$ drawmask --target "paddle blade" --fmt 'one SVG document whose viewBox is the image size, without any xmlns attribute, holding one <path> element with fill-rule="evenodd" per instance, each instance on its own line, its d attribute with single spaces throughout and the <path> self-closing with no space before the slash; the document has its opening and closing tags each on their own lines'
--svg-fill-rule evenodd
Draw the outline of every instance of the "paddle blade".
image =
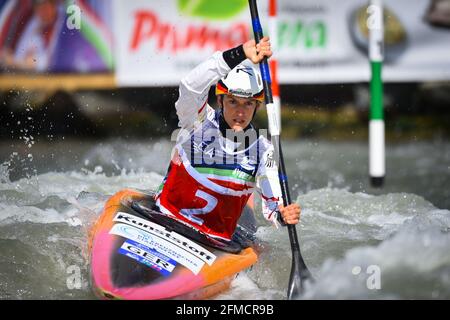
<svg viewBox="0 0 450 320">
<path fill-rule="evenodd" d="M 293 251 L 291 271 L 289 281 L 287 295 L 287 299 L 290 300 L 295 299 L 299 294 L 303 293 L 304 288 L 306 280 L 313 280 L 312 276 L 305 264 L 301 256 L 299 251 Z"/>
<path fill-rule="evenodd" d="M 295 226 L 293 225 L 287 225 L 291 245 L 292 255 L 292 263 L 291 270 L 288 287 L 287 295 L 287 299 L 291 300 L 303 292 L 304 288 L 305 281 L 309 279 L 313 280 L 312 276 L 303 259 L 301 253 Z"/>
<path fill-rule="evenodd" d="M 299 295 L 302 291 L 302 282 L 300 274 L 300 269 L 299 271 L 296 263 L 295 263 L 293 258 L 292 262 L 294 262 L 292 264 L 287 293 L 287 298 L 288 300 L 292 300 Z"/>
</svg>

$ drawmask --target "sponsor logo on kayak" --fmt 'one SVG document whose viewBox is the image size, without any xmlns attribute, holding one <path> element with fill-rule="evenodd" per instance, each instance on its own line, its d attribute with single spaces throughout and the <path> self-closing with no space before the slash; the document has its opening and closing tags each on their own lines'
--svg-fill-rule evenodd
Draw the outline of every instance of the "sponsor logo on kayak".
<svg viewBox="0 0 450 320">
<path fill-rule="evenodd" d="M 175 267 L 174 261 L 167 257 L 163 258 L 158 252 L 149 248 L 145 249 L 145 246 L 131 240 L 126 240 L 123 244 L 119 250 L 119 253 L 126 255 L 138 261 L 139 262 L 151 267 L 166 276 L 172 272 Z"/>
<path fill-rule="evenodd" d="M 137 228 L 133 226 L 121 223 L 116 223 L 110 231 L 109 233 L 123 237 L 137 242 L 157 251 L 181 264 L 190 270 L 197 275 L 205 263 L 205 262 L 182 248 L 160 237 L 151 234 L 143 230 Z"/>
<path fill-rule="evenodd" d="M 182 248 L 205 262 L 210 266 L 215 261 L 216 257 L 214 254 L 192 241 L 184 237 L 177 233 L 167 231 L 164 227 L 159 225 L 129 214 L 122 212 L 118 212 L 113 221 L 118 222 L 122 222 L 131 225 L 135 226 L 140 229 L 147 231 L 155 235 L 171 242 Z"/>
</svg>

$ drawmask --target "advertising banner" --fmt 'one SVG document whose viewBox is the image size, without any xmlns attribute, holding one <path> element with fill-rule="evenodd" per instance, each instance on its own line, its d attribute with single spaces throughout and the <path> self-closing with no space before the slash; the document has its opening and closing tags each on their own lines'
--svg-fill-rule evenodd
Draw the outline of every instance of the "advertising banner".
<svg viewBox="0 0 450 320">
<path fill-rule="evenodd" d="M 124 86 L 177 85 L 181 77 L 215 51 L 233 47 L 252 37 L 251 23 L 247 0 L 214 1 L 210 0 L 174 0 L 170 1 L 156 0 L 138 0 L 128 1 L 114 0 L 114 30 L 116 49 L 118 83 Z M 370 77 L 368 54 L 367 0 L 343 0 L 339 1 L 321 0 L 278 0 L 278 39 L 276 56 L 279 62 L 279 79 L 281 84 L 296 83 L 332 83 L 368 81 Z M 385 43 L 385 61 L 383 76 L 385 81 L 409 81 L 450 80 L 450 5 L 448 0 L 385 0 L 384 5 Z M 263 27 L 267 34 L 267 14 L 268 0 L 259 0 L 258 4 Z"/>
<path fill-rule="evenodd" d="M 11 74 L 23 72 L 54 73 L 81 73 L 114 72 L 119 86 L 176 86 L 183 76 L 217 50 L 224 50 L 238 45 L 253 37 L 247 0 L 128 0 L 0 0 L 0 72 Z M 368 0 L 278 0 L 277 49 L 275 53 L 279 66 L 279 80 L 281 84 L 310 83 L 335 83 L 368 81 L 370 77 L 368 53 Z M 450 0 L 384 0 L 384 55 L 383 80 L 402 82 L 450 80 Z M 264 31 L 268 32 L 268 0 L 259 0 L 258 5 Z"/>
<path fill-rule="evenodd" d="M 113 70 L 113 58 L 112 51 L 113 39 L 112 35 L 111 2 L 103 0 L 73 0 L 69 1 L 55 0 L 0 0 L 0 72 L 9 74 L 25 72 L 48 73 L 76 73 L 109 72 Z"/>
</svg>

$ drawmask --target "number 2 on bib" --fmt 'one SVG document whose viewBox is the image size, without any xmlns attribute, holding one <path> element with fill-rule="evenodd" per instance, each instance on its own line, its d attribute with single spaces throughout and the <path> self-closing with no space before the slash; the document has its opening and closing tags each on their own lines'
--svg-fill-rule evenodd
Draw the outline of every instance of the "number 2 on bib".
<svg viewBox="0 0 450 320">
<path fill-rule="evenodd" d="M 180 212 L 181 214 L 191 221 L 197 224 L 202 225 L 204 221 L 200 218 L 193 215 L 202 215 L 207 214 L 212 211 L 216 207 L 218 202 L 217 198 L 201 190 L 197 190 L 195 194 L 195 196 L 202 199 L 206 201 L 207 203 L 204 207 L 200 208 L 186 209 L 182 209 Z"/>
</svg>

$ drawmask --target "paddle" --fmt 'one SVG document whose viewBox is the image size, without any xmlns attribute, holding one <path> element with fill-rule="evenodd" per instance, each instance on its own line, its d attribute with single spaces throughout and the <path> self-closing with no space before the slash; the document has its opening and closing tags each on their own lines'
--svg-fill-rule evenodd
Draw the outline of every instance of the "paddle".
<svg viewBox="0 0 450 320">
<path fill-rule="evenodd" d="M 266 57 L 260 64 L 260 68 L 262 77 L 270 132 L 277 159 L 279 160 L 278 164 L 279 177 L 282 193 L 284 206 L 291 204 L 291 200 L 280 140 L 280 133 L 273 103 L 270 74 Z M 304 280 L 312 277 L 301 255 L 296 229 L 294 225 L 287 225 L 288 232 L 292 251 L 292 264 L 287 294 L 287 298 L 290 300 L 303 291 Z M 256 0 L 249 0 L 250 12 L 251 13 L 254 37 L 257 44 L 263 38 L 263 33 L 259 18 Z"/>
</svg>

